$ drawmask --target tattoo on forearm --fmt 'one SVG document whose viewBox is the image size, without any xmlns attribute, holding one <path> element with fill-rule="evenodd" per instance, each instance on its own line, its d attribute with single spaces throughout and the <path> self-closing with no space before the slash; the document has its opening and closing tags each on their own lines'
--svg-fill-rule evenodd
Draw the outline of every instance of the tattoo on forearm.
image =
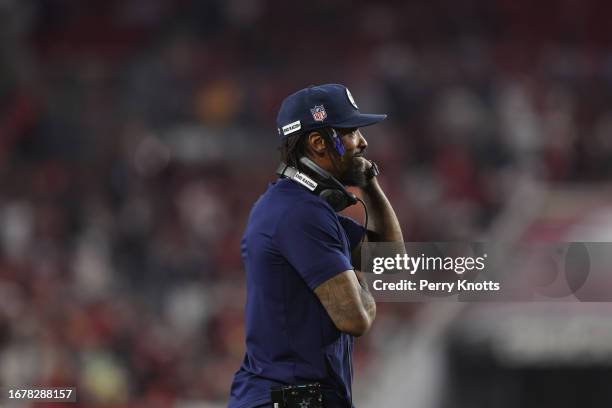
<svg viewBox="0 0 612 408">
<path fill-rule="evenodd" d="M 369 326 L 375 315 L 375 304 L 371 295 L 368 290 L 363 288 L 353 271 L 348 271 L 327 281 L 314 290 L 326 310 L 336 326 L 341 330 L 345 329 L 350 332 L 353 327 L 360 322 L 367 320 Z"/>
</svg>

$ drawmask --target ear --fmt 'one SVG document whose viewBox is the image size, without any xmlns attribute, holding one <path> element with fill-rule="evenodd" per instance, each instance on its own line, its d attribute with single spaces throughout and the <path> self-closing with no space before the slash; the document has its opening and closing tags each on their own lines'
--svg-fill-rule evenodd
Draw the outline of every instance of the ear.
<svg viewBox="0 0 612 408">
<path fill-rule="evenodd" d="M 324 155 L 326 151 L 326 147 L 325 140 L 319 132 L 313 132 L 308 135 L 307 139 L 307 143 L 308 149 L 313 153 L 320 156 Z"/>
</svg>

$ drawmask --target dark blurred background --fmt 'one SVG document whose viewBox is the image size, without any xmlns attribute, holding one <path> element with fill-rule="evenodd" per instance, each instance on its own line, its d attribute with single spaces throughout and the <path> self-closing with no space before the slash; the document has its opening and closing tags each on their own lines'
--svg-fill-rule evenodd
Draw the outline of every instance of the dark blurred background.
<svg viewBox="0 0 612 408">
<path fill-rule="evenodd" d="M 349 87 L 363 112 L 389 113 L 388 121 L 363 131 L 370 144 L 369 155 L 381 165 L 381 182 L 399 215 L 407 241 L 501 239 L 568 240 L 579 224 L 581 237 L 609 240 L 612 224 L 607 183 L 612 175 L 612 3 L 601 0 L 311 1 L 213 0 L 0 0 L 0 385 L 77 385 L 80 407 L 223 407 L 244 352 L 242 318 L 245 294 L 239 244 L 249 208 L 273 178 L 278 159 L 275 116 L 283 97 L 310 84 L 341 82 Z M 406 395 L 393 404 L 393 395 L 408 392 L 418 407 L 525 407 L 535 400 L 538 407 L 594 407 L 610 398 L 588 390 L 609 375 L 603 363 L 611 352 L 585 365 L 583 355 L 593 353 L 592 336 L 608 338 L 607 305 L 593 308 L 566 307 L 560 325 L 571 315 L 587 329 L 574 331 L 574 348 L 560 348 L 556 365 L 539 362 L 560 377 L 556 383 L 526 388 L 521 370 L 506 374 L 504 361 L 528 370 L 534 360 L 499 358 L 477 346 L 474 354 L 455 326 L 470 313 L 420 304 L 379 304 L 379 317 L 371 333 L 357 341 L 357 406 L 409 406 Z M 530 315 L 529 322 L 516 323 L 516 333 L 532 333 L 516 344 L 548 349 L 560 336 L 533 336 L 533 330 L 547 330 L 548 315 L 536 306 L 514 305 L 512 316 Z M 548 404 L 556 384 L 579 384 L 585 388 Z M 558 361 L 580 361 L 587 374 L 565 375 Z M 496 328 L 480 326 L 470 332 L 485 335 Z M 491 372 L 478 384 L 461 382 Z M 434 337 L 435 343 L 419 338 L 422 332 Z M 347 212 L 361 220 L 359 207 Z"/>
</svg>

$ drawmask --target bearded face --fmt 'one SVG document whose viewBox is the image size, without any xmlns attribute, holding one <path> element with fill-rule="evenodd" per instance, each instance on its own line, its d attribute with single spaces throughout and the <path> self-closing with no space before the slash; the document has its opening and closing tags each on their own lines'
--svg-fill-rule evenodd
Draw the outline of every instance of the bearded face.
<svg viewBox="0 0 612 408">
<path fill-rule="evenodd" d="M 368 181 L 366 176 L 366 172 L 371 165 L 364 157 L 365 151 L 367 147 L 367 143 L 358 129 L 344 130 L 341 134 L 343 144 L 345 149 L 345 154 L 338 158 L 340 174 L 339 180 L 344 184 L 348 186 L 363 187 L 367 185 Z"/>
<path fill-rule="evenodd" d="M 339 180 L 344 184 L 348 186 L 363 187 L 367 185 L 368 181 L 366 176 L 366 172 L 369 167 L 369 163 L 363 156 L 354 156 L 347 158 L 347 153 L 345 153 L 343 161 L 346 163 L 345 168 Z"/>
</svg>

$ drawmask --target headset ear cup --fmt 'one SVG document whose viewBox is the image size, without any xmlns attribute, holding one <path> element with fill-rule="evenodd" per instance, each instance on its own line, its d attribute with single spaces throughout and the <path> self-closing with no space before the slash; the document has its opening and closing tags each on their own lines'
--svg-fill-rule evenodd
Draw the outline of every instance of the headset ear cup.
<svg viewBox="0 0 612 408">
<path fill-rule="evenodd" d="M 318 193 L 321 198 L 325 199 L 335 211 L 340 211 L 351 205 L 357 204 L 357 199 L 354 194 L 346 190 L 342 183 L 336 179 L 330 174 L 308 158 L 305 156 L 300 158 L 300 162 L 307 168 L 311 170 L 317 176 L 316 178 L 322 191 Z"/>
<path fill-rule="evenodd" d="M 335 211 L 341 211 L 350 205 L 346 195 L 341 191 L 333 189 L 325 189 L 320 192 L 319 196 L 325 200 Z"/>
</svg>

